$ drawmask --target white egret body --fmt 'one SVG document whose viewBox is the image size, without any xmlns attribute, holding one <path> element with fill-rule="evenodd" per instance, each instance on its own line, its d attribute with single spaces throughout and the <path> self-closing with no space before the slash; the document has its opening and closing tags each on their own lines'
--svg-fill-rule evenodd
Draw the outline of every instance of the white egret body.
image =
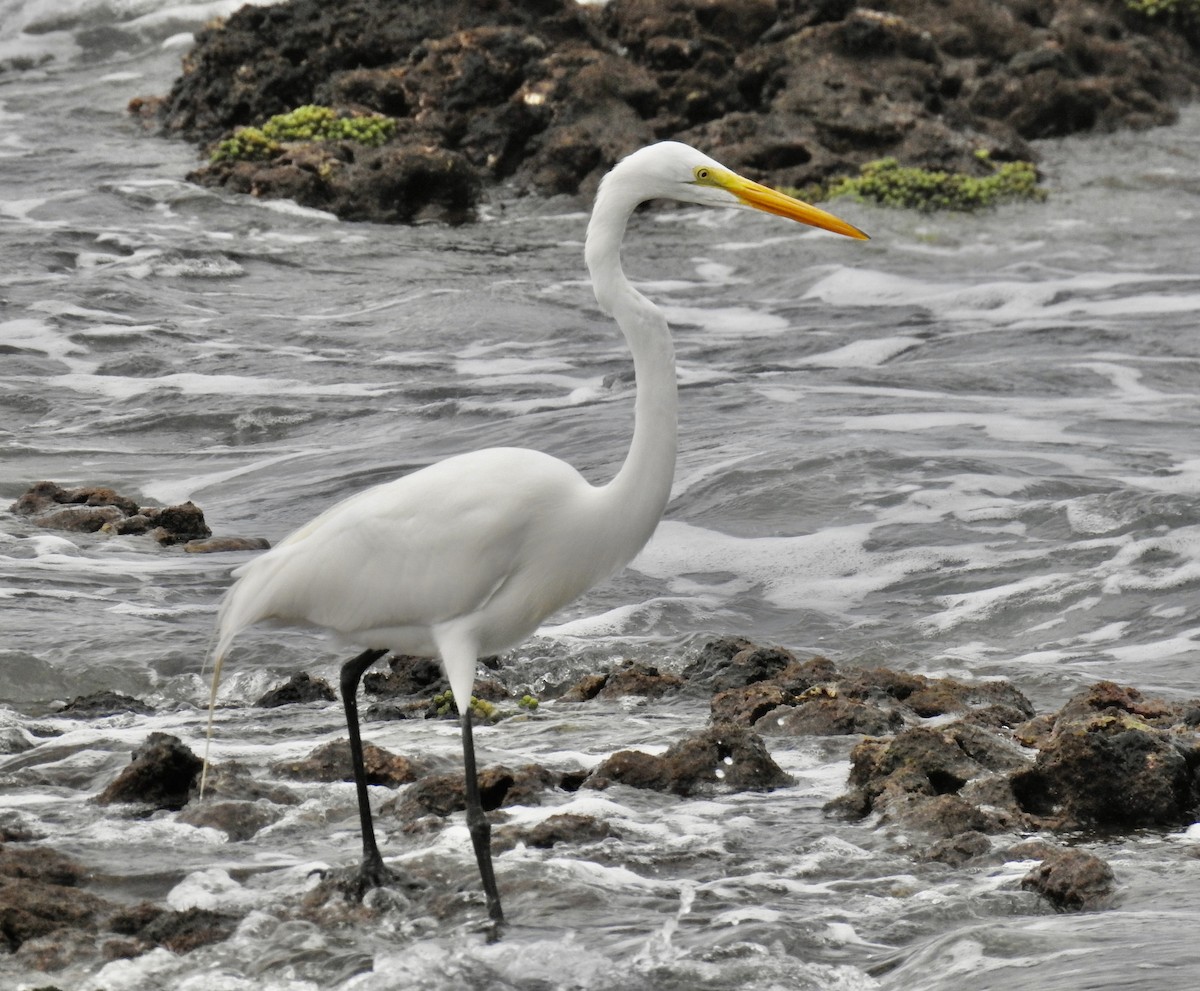
<svg viewBox="0 0 1200 991">
<path fill-rule="evenodd" d="M 620 246 L 629 217 L 640 203 L 659 197 L 719 207 L 746 205 L 856 238 L 866 235 L 830 214 L 740 177 L 685 144 L 665 142 L 646 147 L 622 160 L 601 182 L 587 233 L 585 255 L 598 303 L 616 320 L 632 352 L 636 376 L 635 428 L 626 461 L 611 482 L 595 487 L 565 462 L 531 449 L 497 448 L 461 454 L 343 500 L 237 571 L 220 610 L 213 695 L 224 657 L 237 633 L 262 620 L 321 627 L 365 651 L 342 668 L 342 685 L 363 830 L 364 855 L 359 888 L 389 879 L 375 844 L 362 761 L 355 695 L 363 671 L 386 652 L 440 657 L 461 713 L 469 824 L 492 919 L 503 918 L 492 870 L 488 824 L 479 805 L 469 705 L 478 658 L 507 649 L 533 632 L 548 616 L 627 564 L 648 541 L 668 501 L 676 457 L 676 374 L 671 336 L 662 313 L 629 283 L 620 265 Z"/>
</svg>

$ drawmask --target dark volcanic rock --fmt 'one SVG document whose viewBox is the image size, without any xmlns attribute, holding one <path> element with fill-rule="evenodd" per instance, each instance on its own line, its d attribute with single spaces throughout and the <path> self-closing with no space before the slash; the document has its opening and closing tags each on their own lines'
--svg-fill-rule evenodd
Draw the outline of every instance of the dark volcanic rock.
<svg viewBox="0 0 1200 991">
<path fill-rule="evenodd" d="M 566 691 L 559 700 L 565 702 L 583 702 L 594 698 L 611 699 L 633 695 L 655 698 L 679 689 L 684 685 L 684 679 L 669 672 L 662 672 L 657 667 L 640 662 L 627 660 L 610 672 L 588 676 Z"/>
<path fill-rule="evenodd" d="M 792 780 L 774 763 L 760 736 L 746 728 L 727 723 L 712 726 L 673 745 L 661 756 L 635 751 L 622 751 L 615 753 L 598 765 L 584 783 L 585 787 L 604 788 L 614 783 L 669 792 L 684 796 L 720 788 L 731 790 L 768 790 L 790 784 Z"/>
<path fill-rule="evenodd" d="M 1194 773 L 1200 765 L 1200 740 L 1188 719 L 1188 706 L 1146 698 L 1134 688 L 1101 681 L 1073 697 L 1053 717 L 1036 719 L 1018 728 L 1018 735 L 1039 749 L 1034 765 L 1011 776 L 1012 791 L 1021 808 L 1041 824 L 1059 828 L 1101 825 L 1128 827 L 1177 824 L 1191 821 L 1200 800 Z"/>
<path fill-rule="evenodd" d="M 153 713 L 153 708 L 140 700 L 120 693 L 109 691 L 99 691 L 86 696 L 78 696 L 67 703 L 57 714 L 79 718 L 90 719 L 122 713 L 130 713 L 145 715 Z"/>
<path fill-rule="evenodd" d="M 846 0 L 619 0 L 588 7 L 569 0 L 436 0 L 410 5 L 292 0 L 269 7 L 246 7 L 200 33 L 170 94 L 160 101 L 134 101 L 137 113 L 158 115 L 164 129 L 204 142 L 315 100 L 347 113 L 378 112 L 398 119 L 395 138 L 376 153 L 343 142 L 326 147 L 287 145 L 270 162 L 206 165 L 193 174 L 196 181 L 260 195 L 286 196 L 345 216 L 392 220 L 459 215 L 474 203 L 483 184 L 511 180 L 523 191 L 591 194 L 601 174 L 620 156 L 655 139 L 677 137 L 710 151 L 731 166 L 774 184 L 802 186 L 887 155 L 909 164 L 984 175 L 991 167 L 977 153 L 996 161 L 1034 157 L 1027 140 L 1085 130 L 1151 126 L 1174 120 L 1174 106 L 1200 90 L 1200 67 L 1187 32 L 1139 18 L 1119 3 L 1102 0 L 949 0 L 883 0 L 865 9 Z"/>
<path fill-rule="evenodd" d="M 130 764 L 95 799 L 98 804 L 129 803 L 146 805 L 159 809 L 179 810 L 187 803 L 190 789 L 197 780 L 202 768 L 202 761 L 176 737 L 158 732 L 149 735 L 144 742 L 134 753 Z"/>
<path fill-rule="evenodd" d="M 329 684 L 322 679 L 314 679 L 306 672 L 297 672 L 285 683 L 270 690 L 253 703 L 256 707 L 269 708 L 298 703 L 337 701 L 337 695 Z"/>
<path fill-rule="evenodd" d="M 506 805 L 540 804 L 542 791 L 562 786 L 561 776 L 539 765 L 531 764 L 514 769 L 501 765 L 486 768 L 479 773 L 479 785 L 481 805 L 485 811 L 492 811 Z M 397 814 L 400 818 L 412 821 L 431 814 L 444 817 L 466 808 L 464 774 L 458 772 L 427 776 L 406 790 L 400 800 L 386 804 L 383 811 Z"/>
<path fill-rule="evenodd" d="M 362 678 L 363 690 L 371 694 L 387 697 L 392 696 L 435 695 L 445 691 L 449 686 L 440 663 L 437 659 L 404 655 L 392 655 L 387 659 L 390 670 L 387 674 L 379 672 L 369 672 Z"/>
</svg>

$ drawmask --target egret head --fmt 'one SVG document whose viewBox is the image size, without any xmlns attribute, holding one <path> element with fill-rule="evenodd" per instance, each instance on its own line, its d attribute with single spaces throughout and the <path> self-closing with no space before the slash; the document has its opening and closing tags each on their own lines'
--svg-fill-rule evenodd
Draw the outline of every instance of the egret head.
<svg viewBox="0 0 1200 991">
<path fill-rule="evenodd" d="M 862 231 L 825 211 L 741 176 L 688 145 L 672 141 L 665 141 L 642 148 L 623 159 L 605 180 L 605 185 L 625 187 L 640 200 L 665 198 L 708 206 L 753 208 L 857 239 L 868 239 Z"/>
</svg>

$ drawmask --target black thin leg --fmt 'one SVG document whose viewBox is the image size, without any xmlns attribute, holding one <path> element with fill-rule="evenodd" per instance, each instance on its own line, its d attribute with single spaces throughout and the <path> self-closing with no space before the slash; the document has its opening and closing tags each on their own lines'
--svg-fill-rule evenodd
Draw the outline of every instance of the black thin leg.
<svg viewBox="0 0 1200 991">
<path fill-rule="evenodd" d="M 460 704 L 460 712 L 463 742 L 467 823 L 472 840 L 486 898 L 489 916 L 495 923 L 504 923 L 503 914 L 492 863 L 490 840 L 491 829 L 481 805 L 473 741 L 471 710 L 469 700 Z"/>
<path fill-rule="evenodd" d="M 384 885 L 392 878 L 384 864 L 376 843 L 370 807 L 357 709 L 356 694 L 361 677 L 370 666 L 388 651 L 381 649 L 368 649 L 341 667 L 340 685 L 349 737 L 352 764 L 357 793 L 363 845 L 363 859 L 359 874 L 356 893 L 360 899 L 367 889 Z"/>
</svg>

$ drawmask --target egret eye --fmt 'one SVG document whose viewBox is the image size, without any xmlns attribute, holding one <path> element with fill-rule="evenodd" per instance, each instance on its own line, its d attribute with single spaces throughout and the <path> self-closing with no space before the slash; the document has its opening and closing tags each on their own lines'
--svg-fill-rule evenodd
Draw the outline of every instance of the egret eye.
<svg viewBox="0 0 1200 991">
<path fill-rule="evenodd" d="M 697 180 L 702 181 L 708 180 L 710 175 L 709 169 L 704 167 L 700 167 L 695 170 L 695 176 Z"/>
</svg>

